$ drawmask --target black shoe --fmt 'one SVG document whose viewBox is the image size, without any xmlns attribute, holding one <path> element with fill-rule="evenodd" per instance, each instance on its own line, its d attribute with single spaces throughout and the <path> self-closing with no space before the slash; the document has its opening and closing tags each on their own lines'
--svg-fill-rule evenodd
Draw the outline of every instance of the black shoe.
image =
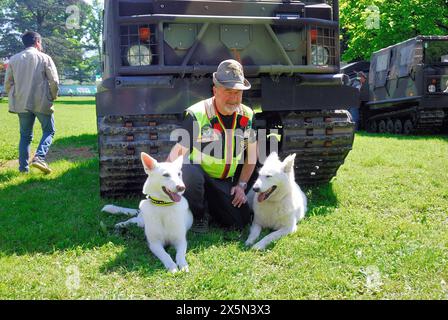
<svg viewBox="0 0 448 320">
<path fill-rule="evenodd" d="M 31 166 L 38 169 L 44 173 L 46 174 L 50 174 L 52 171 L 49 167 L 47 163 L 43 160 L 37 157 L 35 157 L 32 161 L 30 166 Z"/>
<path fill-rule="evenodd" d="M 202 234 L 207 233 L 209 230 L 209 224 L 207 219 L 203 218 L 204 219 L 195 219 L 193 225 L 191 229 L 191 231 L 195 233 Z"/>
</svg>

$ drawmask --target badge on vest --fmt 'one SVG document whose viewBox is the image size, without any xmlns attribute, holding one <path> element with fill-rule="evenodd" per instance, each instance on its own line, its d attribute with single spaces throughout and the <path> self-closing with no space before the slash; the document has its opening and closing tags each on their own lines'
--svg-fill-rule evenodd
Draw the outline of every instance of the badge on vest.
<svg viewBox="0 0 448 320">
<path fill-rule="evenodd" d="M 253 131 L 254 130 L 246 130 L 243 135 L 237 133 L 235 136 L 237 144 L 238 145 L 239 143 L 239 148 L 236 153 L 240 153 L 245 151 L 248 149 L 249 141 L 252 141 Z"/>
<path fill-rule="evenodd" d="M 204 127 L 203 129 L 202 127 L 201 137 L 198 138 L 197 142 L 200 143 L 207 143 L 212 142 L 219 141 L 221 137 L 219 133 L 220 132 L 215 131 L 212 127 Z"/>
</svg>

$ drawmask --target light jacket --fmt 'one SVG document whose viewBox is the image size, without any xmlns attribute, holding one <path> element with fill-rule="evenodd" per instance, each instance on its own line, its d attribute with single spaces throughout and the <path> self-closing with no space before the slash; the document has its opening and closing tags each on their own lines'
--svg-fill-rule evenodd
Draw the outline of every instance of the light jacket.
<svg viewBox="0 0 448 320">
<path fill-rule="evenodd" d="M 53 101 L 57 98 L 58 92 L 59 79 L 56 67 L 51 57 L 39 51 L 35 47 L 31 47 L 13 56 L 9 61 L 5 77 L 5 91 L 8 95 L 9 99 L 9 111 L 12 113 L 25 113 L 28 111 L 50 115 L 54 112 Z"/>
</svg>

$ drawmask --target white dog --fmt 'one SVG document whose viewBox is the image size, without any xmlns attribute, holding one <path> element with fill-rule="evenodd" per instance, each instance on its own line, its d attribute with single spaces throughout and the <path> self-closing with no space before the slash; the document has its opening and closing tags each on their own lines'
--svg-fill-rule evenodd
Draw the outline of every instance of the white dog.
<svg viewBox="0 0 448 320">
<path fill-rule="evenodd" d="M 263 228 L 268 228 L 276 231 L 270 234 L 252 247 L 257 250 L 264 250 L 271 242 L 275 241 L 288 234 L 294 233 L 297 229 L 298 222 L 304 218 L 307 210 L 307 198 L 295 181 L 294 166 L 296 154 L 292 155 L 286 158 L 284 162 L 281 162 L 277 154 L 273 153 L 267 159 L 264 165 L 259 172 L 259 177 L 254 186 L 253 191 L 249 198 L 253 197 L 253 209 L 255 214 L 249 237 L 246 243 L 247 246 L 252 246 L 258 238 Z"/>
<path fill-rule="evenodd" d="M 143 188 L 143 192 L 149 199 L 141 202 L 138 210 L 127 209 L 109 205 L 102 210 L 112 214 L 124 214 L 135 217 L 126 222 L 118 224 L 117 228 L 125 227 L 131 224 L 135 224 L 145 229 L 146 238 L 150 249 L 161 261 L 168 270 L 173 273 L 180 271 L 188 272 L 188 265 L 186 260 L 187 242 L 186 236 L 193 223 L 193 216 L 189 208 L 187 200 L 182 196 L 185 191 L 185 186 L 182 180 L 182 171 L 183 159 L 182 157 L 173 163 L 160 163 L 143 152 L 141 156 L 145 171 L 149 176 Z M 168 245 L 172 245 L 177 249 L 176 264 L 168 253 L 163 248 Z"/>
</svg>

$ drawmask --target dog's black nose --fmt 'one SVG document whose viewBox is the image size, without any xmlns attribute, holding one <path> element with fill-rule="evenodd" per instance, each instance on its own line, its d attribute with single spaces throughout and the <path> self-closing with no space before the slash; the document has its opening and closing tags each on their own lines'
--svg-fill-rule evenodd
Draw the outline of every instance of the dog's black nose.
<svg viewBox="0 0 448 320">
<path fill-rule="evenodd" d="M 177 191 L 179 192 L 183 192 L 187 189 L 183 186 L 177 186 Z"/>
<path fill-rule="evenodd" d="M 254 192 L 258 193 L 262 190 L 258 187 L 255 187 L 253 188 Z"/>
</svg>

